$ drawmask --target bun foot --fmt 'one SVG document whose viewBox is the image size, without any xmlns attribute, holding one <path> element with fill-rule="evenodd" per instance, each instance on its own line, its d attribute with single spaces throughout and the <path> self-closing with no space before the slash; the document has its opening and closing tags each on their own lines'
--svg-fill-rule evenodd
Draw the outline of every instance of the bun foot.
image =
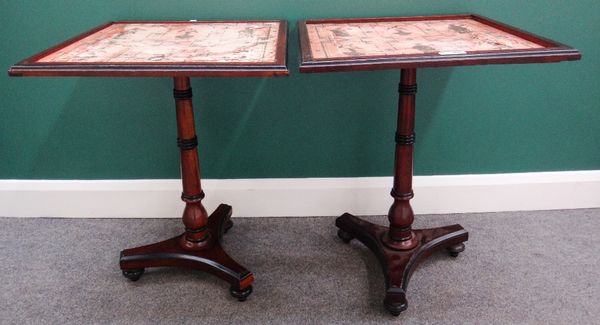
<svg viewBox="0 0 600 325">
<path fill-rule="evenodd" d="M 448 247 L 447 250 L 452 257 L 456 257 L 462 252 L 465 250 L 465 246 L 464 243 L 461 243 L 451 246 Z"/>
<path fill-rule="evenodd" d="M 229 220 L 227 220 L 224 224 L 224 231 L 222 232 L 226 233 L 233 227 L 233 223 L 230 218 Z"/>
<path fill-rule="evenodd" d="M 347 232 L 341 229 L 338 229 L 337 235 L 343 242 L 348 243 L 353 239 L 355 238 Z"/>
<path fill-rule="evenodd" d="M 246 300 L 248 296 L 252 293 L 253 289 L 254 288 L 250 285 L 243 290 L 239 290 L 236 286 L 231 286 L 230 288 L 230 292 L 232 296 L 238 299 L 238 301 L 242 302 Z"/>
<path fill-rule="evenodd" d="M 131 281 L 135 282 L 136 281 L 141 277 L 145 270 L 145 269 L 141 268 L 143 269 L 139 269 L 123 270 L 122 272 L 123 276 L 130 280 Z"/>
<path fill-rule="evenodd" d="M 406 299 L 406 295 L 404 290 L 399 288 L 391 288 L 386 291 L 386 295 L 384 301 L 384 306 L 386 310 L 390 312 L 393 316 L 397 316 L 408 308 L 408 304 Z"/>
</svg>

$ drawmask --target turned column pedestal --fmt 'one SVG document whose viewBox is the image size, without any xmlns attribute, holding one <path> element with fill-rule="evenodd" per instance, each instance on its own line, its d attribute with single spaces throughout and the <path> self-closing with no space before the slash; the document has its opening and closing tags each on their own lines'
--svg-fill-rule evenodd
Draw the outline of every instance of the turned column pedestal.
<svg viewBox="0 0 600 325">
<path fill-rule="evenodd" d="M 388 212 L 389 227 L 385 227 L 365 221 L 347 213 L 336 219 L 336 225 L 339 229 L 338 235 L 346 244 L 355 237 L 375 253 L 383 269 L 386 287 L 384 305 L 387 310 L 396 315 L 407 309 L 406 291 L 411 275 L 420 262 L 437 250 L 446 249 L 455 257 L 464 250 L 463 242 L 468 240 L 468 233 L 459 225 L 455 225 L 438 228 L 416 230 L 412 229 L 414 214 L 410 204 L 410 199 L 414 196 L 412 188 L 413 166 L 413 146 L 415 141 L 414 124 L 415 119 L 416 69 L 402 69 L 399 90 L 400 95 L 398 109 L 397 128 L 395 138 L 396 144 L 395 149 L 394 182 L 391 194 L 394 200 Z"/>
<path fill-rule="evenodd" d="M 120 256 L 120 266 L 124 276 L 133 281 L 137 281 L 144 272 L 145 268 L 167 266 L 193 268 L 214 274 L 231 284 L 230 293 L 241 301 L 245 300 L 252 291 L 253 274 L 240 265 L 225 252 L 221 244 L 223 235 L 233 226 L 231 219 L 232 207 L 222 203 L 209 217 L 201 201 L 205 197 L 201 185 L 196 136 L 192 103 L 192 91 L 190 87 L 190 81 L 188 77 L 174 77 L 174 92 L 178 132 L 177 143 L 180 149 L 181 165 L 181 172 L 183 191 L 181 197 L 186 205 L 183 212 L 182 221 L 185 227 L 185 233 L 165 241 L 141 247 L 123 250 Z"/>
</svg>

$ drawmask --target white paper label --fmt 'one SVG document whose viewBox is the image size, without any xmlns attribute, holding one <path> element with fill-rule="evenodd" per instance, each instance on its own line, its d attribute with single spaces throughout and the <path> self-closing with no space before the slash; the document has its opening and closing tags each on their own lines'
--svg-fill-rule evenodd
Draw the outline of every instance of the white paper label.
<svg viewBox="0 0 600 325">
<path fill-rule="evenodd" d="M 462 51 L 441 51 L 437 53 L 440 55 L 452 55 L 465 54 L 468 52 Z"/>
</svg>

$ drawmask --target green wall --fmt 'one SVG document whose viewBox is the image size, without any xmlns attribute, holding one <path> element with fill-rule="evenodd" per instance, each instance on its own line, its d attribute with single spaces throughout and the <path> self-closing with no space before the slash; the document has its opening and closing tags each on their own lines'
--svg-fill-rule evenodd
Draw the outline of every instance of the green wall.
<svg viewBox="0 0 600 325">
<path fill-rule="evenodd" d="M 291 76 L 284 78 L 196 78 L 192 80 L 203 176 L 209 178 L 322 177 L 382 176 L 391 174 L 399 72 L 393 71 L 311 74 L 298 74 L 298 50 L 296 20 L 309 18 L 476 13 L 505 22 L 578 48 L 584 54 L 581 61 L 552 64 L 508 65 L 422 69 L 418 71 L 416 174 L 420 175 L 600 169 L 600 0 L 565 1 L 539 0 L 442 1 L 438 0 L 372 1 L 348 0 L 327 1 L 307 0 L 154 1 L 130 0 L 16 1 L 2 0 L 0 6 L 0 28 L 1 38 L 0 67 L 6 71 L 13 63 L 106 21 L 137 19 L 283 19 L 290 21 L 288 57 Z M 175 178 L 179 175 L 174 106 L 170 78 L 10 78 L 4 72 L 0 77 L 0 179 L 108 179 Z"/>
</svg>

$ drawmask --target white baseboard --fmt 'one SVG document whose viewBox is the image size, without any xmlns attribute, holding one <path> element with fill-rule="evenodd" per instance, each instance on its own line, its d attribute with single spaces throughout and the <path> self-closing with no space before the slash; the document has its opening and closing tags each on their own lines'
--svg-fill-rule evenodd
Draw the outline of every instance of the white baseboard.
<svg viewBox="0 0 600 325">
<path fill-rule="evenodd" d="M 415 198 L 411 201 L 416 214 L 423 214 L 590 208 L 600 207 L 600 170 L 586 171 L 440 176 L 415 176 L 414 183 Z M 180 217 L 184 205 L 179 199 L 181 189 L 180 180 L 0 180 L 0 216 L 15 217 L 159 218 L 166 217 Z M 239 179 L 217 180 L 203 180 L 202 184 L 207 196 L 203 202 L 210 213 L 220 202 L 233 205 L 235 216 L 330 216 L 348 212 L 358 215 L 385 215 L 392 200 L 389 195 L 392 177 L 365 177 L 358 178 Z"/>
</svg>

